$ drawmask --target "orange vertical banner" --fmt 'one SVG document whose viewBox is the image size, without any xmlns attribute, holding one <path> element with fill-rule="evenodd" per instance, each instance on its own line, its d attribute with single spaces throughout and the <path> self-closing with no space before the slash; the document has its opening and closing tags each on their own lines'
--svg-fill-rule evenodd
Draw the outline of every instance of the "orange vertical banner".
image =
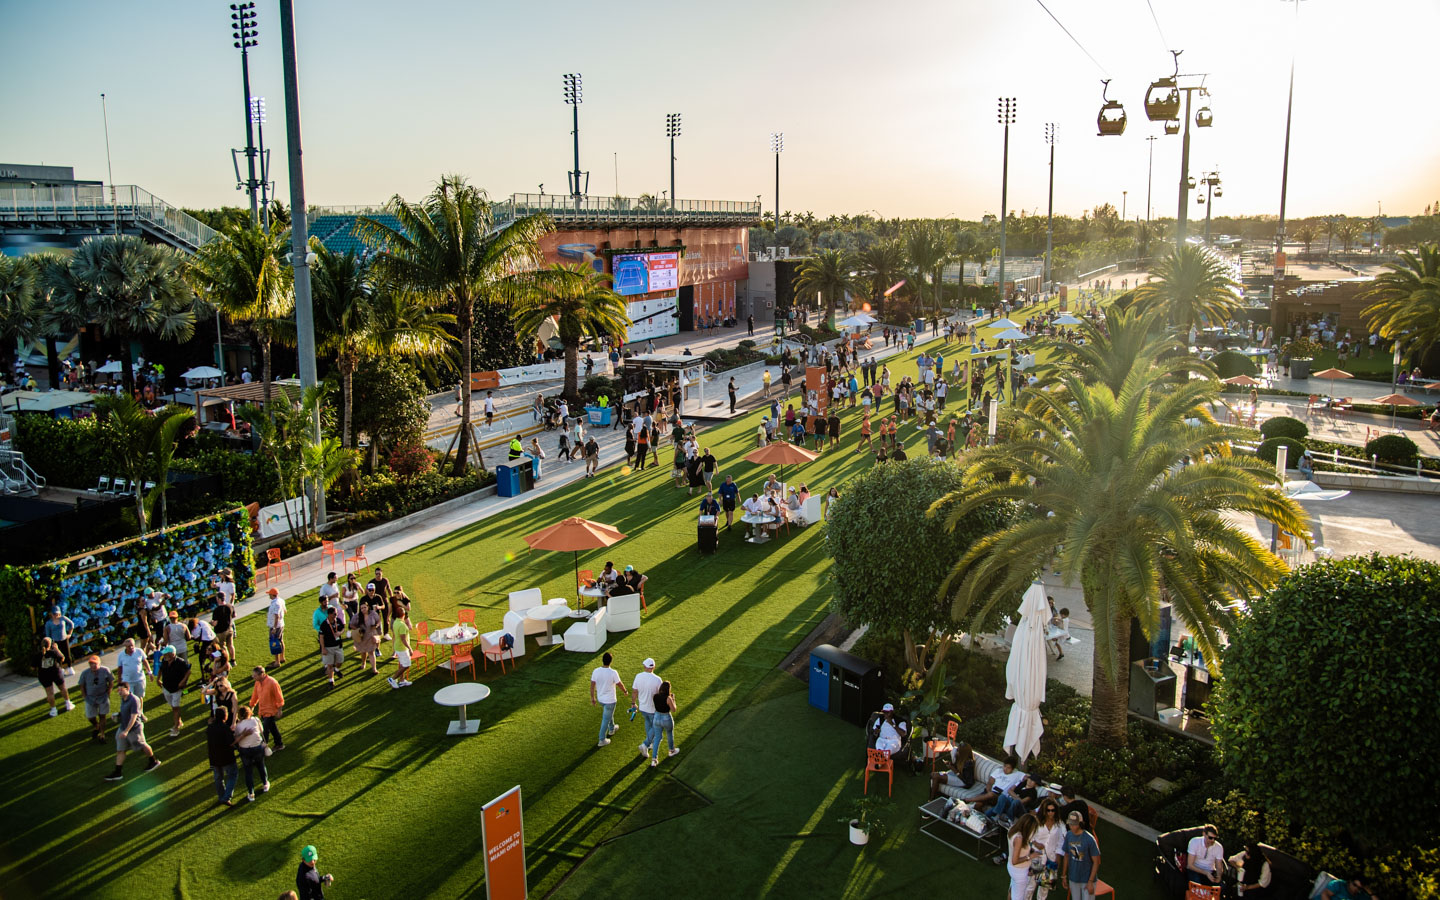
<svg viewBox="0 0 1440 900">
<path fill-rule="evenodd" d="M 482 840 L 485 856 L 486 897 L 490 900 L 524 900 L 528 897 L 521 792 L 521 786 L 517 785 L 510 790 L 486 804 L 482 810 Z"/>
</svg>

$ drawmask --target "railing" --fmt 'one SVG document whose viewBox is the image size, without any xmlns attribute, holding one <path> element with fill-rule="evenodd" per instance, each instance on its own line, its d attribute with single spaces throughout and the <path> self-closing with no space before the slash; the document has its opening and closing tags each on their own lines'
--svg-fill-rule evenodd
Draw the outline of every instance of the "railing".
<svg viewBox="0 0 1440 900">
<path fill-rule="evenodd" d="M 1440 471 L 1424 469 L 1422 463 L 1418 458 L 1413 467 L 1378 462 L 1378 456 L 1372 455 L 1369 459 L 1341 455 L 1337 449 L 1328 452 L 1311 450 L 1310 455 L 1312 462 L 1318 465 L 1327 465 L 1338 469 L 1370 474 L 1398 476 L 1410 476 L 1426 478 L 1440 478 Z M 1258 445 L 1239 442 L 1232 444 L 1234 449 L 1248 452 L 1253 454 Z M 1297 460 L 1291 459 L 1286 462 L 1292 469 Z"/>
<path fill-rule="evenodd" d="M 13 450 L 0 450 L 0 493 L 19 493 L 31 490 L 42 490 L 47 483 L 45 478 L 37 474 L 27 463 L 22 452 Z"/>
<path fill-rule="evenodd" d="M 119 218 L 155 228 L 190 249 L 198 248 L 216 237 L 216 231 L 188 214 L 135 185 L 68 185 L 64 186 L 26 188 L 16 187 L 0 188 L 0 221 L 77 222 L 99 224 Z"/>
<path fill-rule="evenodd" d="M 735 219 L 760 221 L 761 203 L 752 201 L 663 200 L 652 198 L 594 197 L 575 198 L 565 195 L 543 194 L 512 194 L 508 201 L 496 202 L 496 220 L 503 220 L 543 213 L 560 222 L 602 219 L 608 221 L 644 221 L 672 219 L 682 221 L 730 220 Z"/>
</svg>

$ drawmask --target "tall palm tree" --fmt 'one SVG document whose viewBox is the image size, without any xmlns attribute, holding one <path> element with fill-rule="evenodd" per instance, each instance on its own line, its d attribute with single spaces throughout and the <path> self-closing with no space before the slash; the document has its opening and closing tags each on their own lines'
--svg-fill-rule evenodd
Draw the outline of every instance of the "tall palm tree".
<svg viewBox="0 0 1440 900">
<path fill-rule="evenodd" d="M 1192 245 L 1180 245 L 1156 261 L 1150 280 L 1136 289 L 1136 300 L 1142 307 L 1156 306 L 1162 309 L 1170 324 L 1185 330 L 1200 326 L 1204 320 L 1214 324 L 1223 323 L 1240 304 L 1236 283 L 1223 259 L 1207 249 Z"/>
<path fill-rule="evenodd" d="M 868 296 L 877 306 L 883 304 L 884 292 L 904 278 L 906 273 L 906 259 L 899 241 L 895 239 L 883 239 L 857 254 L 856 261 L 868 284 Z"/>
<path fill-rule="evenodd" d="M 244 322 L 261 347 L 263 396 L 267 406 L 272 400 L 272 348 L 275 343 L 294 344 L 294 315 L 293 270 L 282 262 L 289 245 L 289 231 L 276 230 L 268 234 L 259 227 L 247 224 L 228 227 L 218 238 L 201 247 L 188 266 L 187 277 L 198 295 L 233 321 Z"/>
<path fill-rule="evenodd" d="M 1295 534 L 1308 535 L 1305 515 L 1294 501 L 1265 486 L 1275 481 L 1272 469 L 1256 457 L 1231 455 L 1231 442 L 1243 436 L 1242 430 L 1214 423 L 1203 406 L 1218 395 L 1218 384 L 1211 379 L 1177 379 L 1171 361 L 1180 345 L 1154 331 L 1158 312 L 1124 311 L 1107 320 L 1122 336 L 1084 325 L 1087 341 L 1111 347 L 1115 356 L 1100 373 L 1082 359 L 1061 357 L 1045 375 L 1055 389 L 1029 392 L 1024 405 L 1011 411 L 1013 441 L 975 451 L 967 461 L 966 486 L 945 518 L 948 528 L 979 506 L 999 500 L 1016 502 L 1030 514 L 976 542 L 955 564 L 945 589 L 953 592 L 955 620 L 963 621 L 1001 602 L 1014 601 L 1051 558 L 1067 584 L 1079 584 L 1096 628 L 1089 738 L 1099 746 L 1122 746 L 1126 740 L 1130 622 L 1138 618 L 1146 634 L 1155 632 L 1162 593 L 1210 660 L 1218 659 L 1219 634 L 1245 599 L 1273 584 L 1288 571 L 1284 564 L 1226 514 L 1258 515 Z"/>
<path fill-rule="evenodd" d="M 18 342 L 29 343 L 38 332 L 40 309 L 36 267 L 24 257 L 10 257 L 0 254 L 0 364 L 8 366 L 12 350 Z"/>
<path fill-rule="evenodd" d="M 1311 249 L 1311 245 L 1318 236 L 1319 231 L 1313 223 L 1306 222 L 1297 227 L 1293 235 L 1295 239 L 1304 245 L 1304 252 L 1309 253 Z"/>
<path fill-rule="evenodd" d="M 153 518 L 156 502 L 160 502 L 162 529 L 165 523 L 165 495 L 170 464 L 181 434 L 192 425 L 193 409 L 172 404 L 150 413 L 128 394 L 116 396 L 98 396 L 95 401 L 96 409 L 105 420 L 106 432 L 121 470 L 137 488 L 134 494 L 139 535 L 146 535 L 148 521 Z M 154 487 L 147 491 L 137 487 L 153 479 Z"/>
<path fill-rule="evenodd" d="M 353 376 L 366 359 L 391 354 L 430 358 L 447 353 L 452 339 L 444 327 L 454 324 L 454 316 L 433 310 L 416 294 L 400 290 L 387 290 L 374 283 L 369 266 L 352 252 L 336 253 L 314 239 L 310 244 L 317 258 L 311 268 L 313 302 L 318 349 L 335 356 L 341 383 L 341 447 L 352 448 Z"/>
<path fill-rule="evenodd" d="M 848 293 L 864 293 L 865 284 L 850 275 L 856 264 L 851 254 L 842 250 L 821 250 L 806 258 L 799 271 L 795 286 L 797 296 L 821 296 L 827 311 L 827 326 L 833 329 L 835 306 Z"/>
<path fill-rule="evenodd" d="M 70 259 L 53 258 L 42 264 L 41 287 L 51 295 L 44 322 L 50 333 L 76 329 L 94 323 L 104 336 L 126 339 L 158 338 L 165 341 L 184 342 L 192 338 L 196 319 L 195 298 L 184 278 L 184 258 L 173 248 L 149 244 L 135 236 L 105 236 L 86 239 Z M 126 392 L 133 391 L 134 380 L 129 349 L 121 354 Z"/>
<path fill-rule="evenodd" d="M 1350 252 L 1352 246 L 1362 233 L 1362 228 L 1359 221 L 1347 218 L 1339 222 L 1334 229 L 1334 235 L 1341 240 L 1345 252 Z"/>
<path fill-rule="evenodd" d="M 492 207 L 484 193 L 457 175 L 444 175 L 429 195 L 417 205 L 395 195 L 387 205 L 387 211 L 398 219 L 399 229 L 368 218 L 359 219 L 360 235 L 380 249 L 374 263 L 380 276 L 400 288 L 421 296 L 432 305 L 452 308 L 460 338 L 461 374 L 461 428 L 454 472 L 464 474 L 469 454 L 473 344 L 477 323 L 492 347 L 518 347 L 509 318 L 510 301 L 533 286 L 533 271 L 540 264 L 539 238 L 551 229 L 549 218 L 541 215 L 518 218 L 498 227 Z"/>
<path fill-rule="evenodd" d="M 517 298 L 513 311 L 515 327 L 520 334 L 537 334 L 543 322 L 552 317 L 558 318 L 558 336 L 564 351 L 564 394 L 572 405 L 580 400 L 578 378 L 578 352 L 584 338 L 624 334 L 631 323 L 625 299 L 610 287 L 610 274 L 595 271 L 591 266 L 580 264 L 555 264 L 539 272 L 535 288 Z"/>
<path fill-rule="evenodd" d="M 323 382 L 304 389 L 296 403 L 285 394 L 276 402 L 262 407 L 246 404 L 237 409 L 237 416 L 250 424 L 259 442 L 259 452 L 275 469 L 282 497 L 297 497 L 306 486 L 328 488 L 341 476 L 355 467 L 358 461 L 358 452 L 341 447 L 335 437 L 326 437 L 317 441 L 313 429 L 314 417 L 332 387 Z M 314 530 L 319 509 L 312 503 L 309 521 L 294 521 L 286 504 L 287 525 L 293 538 L 300 539 L 307 529 Z"/>
<path fill-rule="evenodd" d="M 964 278 L 964 266 L 967 261 L 974 261 L 979 265 L 983 264 L 984 259 L 988 256 L 988 249 L 981 237 L 973 228 L 966 227 L 958 230 L 954 236 L 953 247 L 954 257 L 960 268 L 960 282 L 963 296 Z"/>
<path fill-rule="evenodd" d="M 1401 252 L 1399 262 L 1388 264 L 1389 271 L 1377 276 L 1367 295 L 1375 301 L 1361 312 L 1369 327 L 1386 339 L 1398 343 L 1403 357 L 1408 361 L 1418 362 L 1430 347 L 1440 340 L 1440 244 L 1423 245 L 1413 252 Z"/>
<path fill-rule="evenodd" d="M 941 305 L 941 283 L 943 268 L 953 259 L 952 240 L 947 229 L 938 223 L 925 221 L 913 224 L 905 236 L 905 250 L 910 263 L 922 278 L 928 278 L 934 287 L 932 293 L 936 314 L 938 316 Z M 917 282 L 916 289 L 917 297 L 922 296 L 921 287 Z"/>
</svg>

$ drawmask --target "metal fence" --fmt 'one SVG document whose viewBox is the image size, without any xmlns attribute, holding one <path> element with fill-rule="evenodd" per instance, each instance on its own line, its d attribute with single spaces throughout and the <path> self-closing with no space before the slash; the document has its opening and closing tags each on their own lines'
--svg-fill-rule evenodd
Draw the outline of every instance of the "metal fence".
<svg viewBox="0 0 1440 900">
<path fill-rule="evenodd" d="M 48 187 L 0 187 L 0 221 L 11 222 L 101 224 L 118 219 L 122 223 L 139 224 L 161 232 L 183 246 L 193 250 L 217 237 L 216 231 L 178 208 L 135 185 L 67 185 Z"/>
</svg>

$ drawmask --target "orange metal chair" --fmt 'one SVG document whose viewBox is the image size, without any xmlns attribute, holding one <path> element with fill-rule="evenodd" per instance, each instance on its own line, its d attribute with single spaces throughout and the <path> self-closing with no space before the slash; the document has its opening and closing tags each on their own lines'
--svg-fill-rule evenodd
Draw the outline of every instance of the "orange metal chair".
<svg viewBox="0 0 1440 900">
<path fill-rule="evenodd" d="M 1184 900 L 1220 900 L 1222 893 L 1222 885 L 1204 885 L 1194 882 L 1189 882 Z M 1100 883 L 1097 879 L 1096 897 L 1100 895 Z M 1111 893 L 1113 899 L 1113 887 Z"/>
<path fill-rule="evenodd" d="M 452 683 L 458 683 L 458 667 L 462 664 L 468 664 L 472 674 L 472 680 L 475 680 L 475 671 L 473 655 L 473 643 L 457 645 L 453 648 L 450 658 L 452 677 Z"/>
<path fill-rule="evenodd" d="M 272 548 L 266 551 L 268 561 L 266 566 L 267 578 L 268 582 L 272 573 L 277 576 L 283 571 L 285 577 L 291 577 L 292 571 L 289 563 L 281 559 L 281 552 L 279 548 Z"/>
<path fill-rule="evenodd" d="M 422 660 L 428 663 L 431 659 L 433 654 L 437 653 L 437 645 L 428 638 L 428 621 L 420 621 L 414 625 L 413 632 L 415 649 L 411 650 L 412 665 Z M 421 666 L 422 676 L 429 668 L 425 666 Z"/>
<path fill-rule="evenodd" d="M 1096 879 L 1095 892 L 1093 896 L 1097 898 L 1107 894 L 1114 900 L 1115 896 L 1114 888 L 1102 880 Z M 1214 893 L 1208 893 L 1203 896 L 1219 900 L 1220 894 L 1220 887 L 1215 885 Z"/>
<path fill-rule="evenodd" d="M 578 588 L 590 587 L 595 581 L 593 570 L 586 570 L 580 570 L 577 575 Z"/>
<path fill-rule="evenodd" d="M 326 540 L 322 540 L 322 558 L 328 561 L 330 568 L 337 565 L 337 560 L 343 562 L 344 556 L 344 550 L 336 547 L 334 541 Z"/>
<path fill-rule="evenodd" d="M 474 627 L 475 621 L 475 610 L 472 608 L 461 608 L 457 614 L 457 624 L 468 624 Z"/>
<path fill-rule="evenodd" d="M 926 741 L 927 751 L 931 758 L 931 771 L 935 770 L 936 763 L 940 754 L 954 751 L 957 745 L 959 721 L 952 719 L 947 722 L 945 739 L 933 738 Z"/>
<path fill-rule="evenodd" d="M 366 544 L 361 544 L 347 557 L 342 557 L 344 570 L 348 573 L 353 565 L 355 571 L 359 571 L 369 565 L 369 561 L 366 555 Z"/>
<path fill-rule="evenodd" d="M 873 772 L 878 773 L 883 772 L 887 774 L 887 796 L 890 796 L 893 790 L 893 762 L 885 751 L 877 749 L 866 749 L 867 762 L 864 774 L 862 793 L 868 793 L 868 777 Z"/>
</svg>

